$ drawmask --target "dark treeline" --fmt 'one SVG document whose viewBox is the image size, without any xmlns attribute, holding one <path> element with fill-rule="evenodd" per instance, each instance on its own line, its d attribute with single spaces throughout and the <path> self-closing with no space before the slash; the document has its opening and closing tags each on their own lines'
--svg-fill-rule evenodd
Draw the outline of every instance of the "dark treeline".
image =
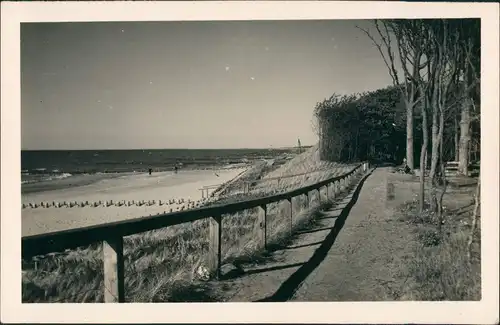
<svg viewBox="0 0 500 325">
<path fill-rule="evenodd" d="M 339 95 L 335 94 L 316 105 L 314 112 L 316 122 L 315 127 L 319 137 L 321 159 L 332 161 L 347 162 L 352 162 L 364 160 L 389 162 L 399 164 L 406 156 L 406 111 L 404 100 L 396 86 L 389 87 L 366 93 L 353 95 Z M 447 111 L 444 122 L 443 139 L 443 155 L 444 161 L 458 161 L 459 157 L 461 111 L 458 104 L 455 109 Z M 422 104 L 418 104 L 414 109 L 413 134 L 413 154 L 415 158 L 415 167 L 420 168 L 421 147 L 423 142 L 422 129 Z M 468 156 L 470 161 L 478 161 L 480 156 L 480 123 L 478 110 L 473 110 L 470 125 L 470 151 Z M 431 155 L 427 155 L 427 166 L 430 166 Z M 462 84 L 458 84 L 461 88 L 466 87 Z M 480 101 L 478 97 L 476 104 Z M 430 122 L 428 126 L 430 133 Z"/>
<path fill-rule="evenodd" d="M 318 133 L 321 159 L 332 161 L 350 162 L 364 160 L 381 160 L 394 162 L 401 161 L 404 157 L 406 152 L 405 141 L 405 110 L 400 93 L 394 86 L 362 94 L 343 96 L 335 94 L 316 105 L 314 113 L 317 121 L 316 128 Z"/>
</svg>

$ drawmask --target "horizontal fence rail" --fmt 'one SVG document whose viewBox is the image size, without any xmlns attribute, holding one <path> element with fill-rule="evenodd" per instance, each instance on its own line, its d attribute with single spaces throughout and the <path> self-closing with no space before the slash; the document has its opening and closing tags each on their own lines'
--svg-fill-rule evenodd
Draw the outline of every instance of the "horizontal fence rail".
<svg viewBox="0 0 500 325">
<path fill-rule="evenodd" d="M 222 215 L 234 213 L 259 207 L 260 228 L 264 231 L 259 235 L 262 239 L 262 246 L 266 248 L 266 229 L 267 205 L 275 202 L 286 201 L 291 202 L 294 197 L 305 195 L 309 198 L 312 191 L 320 191 L 324 188 L 331 193 L 330 186 L 334 185 L 333 195 L 338 185 L 345 186 L 350 182 L 355 174 L 368 171 L 368 163 L 361 163 L 345 174 L 338 176 L 307 186 L 284 193 L 232 203 L 215 205 L 207 207 L 195 208 L 190 210 L 160 214 L 152 216 L 115 222 L 22 237 L 22 259 L 27 260 L 37 256 L 61 252 L 97 243 L 102 243 L 104 268 L 105 302 L 124 302 L 124 272 L 123 237 L 208 218 L 210 218 L 210 245 L 209 252 L 210 258 L 209 269 L 220 275 L 221 259 L 221 247 Z"/>
</svg>

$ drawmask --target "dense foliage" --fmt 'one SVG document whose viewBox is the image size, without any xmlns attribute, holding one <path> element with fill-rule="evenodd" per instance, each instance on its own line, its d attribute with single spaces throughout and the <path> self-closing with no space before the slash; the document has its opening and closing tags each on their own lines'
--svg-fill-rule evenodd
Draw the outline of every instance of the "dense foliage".
<svg viewBox="0 0 500 325">
<path fill-rule="evenodd" d="M 401 161 L 405 155 L 405 111 L 400 92 L 393 86 L 357 95 L 343 96 L 335 94 L 316 105 L 315 112 L 320 140 L 320 146 L 322 159 L 345 162 L 349 161 L 370 160 Z"/>
<path fill-rule="evenodd" d="M 393 86 L 357 95 L 339 95 L 335 94 L 316 105 L 315 114 L 320 141 L 322 159 L 345 162 L 364 160 L 381 160 L 399 163 L 405 158 L 406 125 L 405 106 L 399 90 Z M 460 106 L 463 101 L 458 101 L 446 114 L 444 133 L 444 154 L 446 162 L 455 160 L 457 148 L 455 137 L 459 132 Z M 420 154 L 420 147 L 422 143 L 422 105 L 417 105 L 414 114 L 414 155 L 418 164 Z M 478 160 L 480 151 L 479 141 L 480 133 L 479 107 L 473 112 L 472 127 L 472 139 L 473 143 L 472 160 Z M 455 87 L 465 87 L 462 83 Z"/>
</svg>

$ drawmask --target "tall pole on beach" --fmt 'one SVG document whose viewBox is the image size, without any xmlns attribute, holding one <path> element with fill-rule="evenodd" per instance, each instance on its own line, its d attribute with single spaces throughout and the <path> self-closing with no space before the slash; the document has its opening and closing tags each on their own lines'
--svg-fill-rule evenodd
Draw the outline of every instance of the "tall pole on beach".
<svg viewBox="0 0 500 325">
<path fill-rule="evenodd" d="M 299 154 L 302 153 L 301 144 L 300 138 L 298 138 L 298 144 Z"/>
</svg>

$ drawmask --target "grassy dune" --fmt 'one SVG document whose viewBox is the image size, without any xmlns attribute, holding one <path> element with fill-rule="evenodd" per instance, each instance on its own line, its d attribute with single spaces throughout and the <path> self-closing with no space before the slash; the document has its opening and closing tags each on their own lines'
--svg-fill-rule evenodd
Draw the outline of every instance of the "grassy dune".
<svg viewBox="0 0 500 325">
<path fill-rule="evenodd" d="M 203 282 L 197 270 L 205 266 L 209 243 L 208 238 L 208 219 L 125 237 L 124 242 L 126 302 L 154 302 L 191 300 L 195 298 L 184 298 L 186 290 L 195 288 Z M 22 302 L 103 302 L 103 273 L 102 252 L 99 243 L 89 247 L 62 254 L 49 254 L 36 263 L 23 261 Z M 348 172 L 353 167 L 332 163 L 320 162 L 316 146 L 274 170 L 259 165 L 250 170 L 241 180 L 263 179 L 298 174 L 314 170 L 321 170 L 308 175 L 286 178 L 281 181 L 256 182 L 250 189 L 250 193 L 233 195 L 241 189 L 237 181 L 226 189 L 218 202 L 227 202 L 268 195 L 293 189 L 318 182 L 327 178 Z M 230 215 L 225 215 L 223 221 L 222 246 L 223 264 L 245 259 L 252 259 L 258 253 L 255 235 L 258 226 L 256 220 L 256 211 L 249 210 Z M 289 227 L 289 206 L 276 203 L 268 206 L 268 226 L 270 239 L 276 241 L 286 237 Z M 308 215 L 304 209 L 305 203 L 302 197 L 293 201 L 292 209 L 297 217 L 294 221 L 298 224 Z"/>
</svg>

